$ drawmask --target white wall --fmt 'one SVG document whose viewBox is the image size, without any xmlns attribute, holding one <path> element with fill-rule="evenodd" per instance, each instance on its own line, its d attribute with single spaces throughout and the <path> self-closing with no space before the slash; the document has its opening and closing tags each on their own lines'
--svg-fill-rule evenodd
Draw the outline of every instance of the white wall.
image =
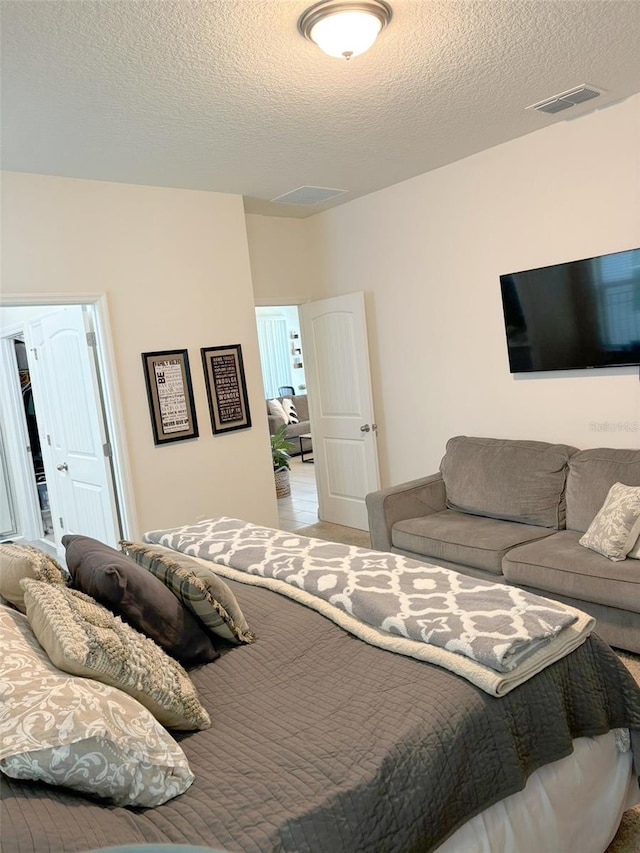
<svg viewBox="0 0 640 853">
<path fill-rule="evenodd" d="M 314 299 L 361 290 L 366 294 L 372 370 L 383 484 L 395 483 L 436 471 L 448 437 L 459 434 L 535 439 L 571 443 L 581 448 L 597 446 L 640 447 L 640 385 L 637 367 L 511 376 L 509 372 L 501 309 L 499 274 L 640 246 L 640 95 L 624 102 L 573 121 L 562 121 L 542 130 L 305 220 L 320 258 Z"/>
<path fill-rule="evenodd" d="M 10 173 L 2 174 L 2 294 L 106 293 L 140 530 L 187 523 L 201 516 L 225 514 L 272 526 L 277 525 L 277 510 L 258 353 L 249 258 L 242 202 L 239 196 Z M 153 440 L 141 360 L 141 352 L 188 347 L 200 435 L 198 439 L 155 447 Z M 238 343 L 242 346 L 253 428 L 216 436 L 212 435 L 199 348 Z"/>
</svg>

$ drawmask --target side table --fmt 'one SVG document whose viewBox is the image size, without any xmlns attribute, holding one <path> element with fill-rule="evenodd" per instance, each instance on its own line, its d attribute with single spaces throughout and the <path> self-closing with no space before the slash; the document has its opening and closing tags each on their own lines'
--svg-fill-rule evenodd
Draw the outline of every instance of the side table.
<svg viewBox="0 0 640 853">
<path fill-rule="evenodd" d="M 314 458 L 312 456 L 305 458 L 305 453 L 309 454 L 313 452 L 312 443 L 312 437 L 311 433 L 308 433 L 299 435 L 300 452 L 301 462 L 306 463 L 314 463 Z M 308 445 L 305 449 L 304 441 L 308 441 Z"/>
</svg>

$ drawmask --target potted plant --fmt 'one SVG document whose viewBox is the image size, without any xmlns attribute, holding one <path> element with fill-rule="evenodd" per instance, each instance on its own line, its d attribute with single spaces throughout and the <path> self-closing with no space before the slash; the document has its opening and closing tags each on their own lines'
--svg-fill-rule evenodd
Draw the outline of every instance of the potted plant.
<svg viewBox="0 0 640 853">
<path fill-rule="evenodd" d="M 276 493 L 278 498 L 288 496 L 291 492 L 289 472 L 290 468 L 289 461 L 291 457 L 289 451 L 294 447 L 285 437 L 285 432 L 287 428 L 287 424 L 283 424 L 275 433 L 271 435 L 271 446 L 272 458 L 276 488 Z"/>
</svg>

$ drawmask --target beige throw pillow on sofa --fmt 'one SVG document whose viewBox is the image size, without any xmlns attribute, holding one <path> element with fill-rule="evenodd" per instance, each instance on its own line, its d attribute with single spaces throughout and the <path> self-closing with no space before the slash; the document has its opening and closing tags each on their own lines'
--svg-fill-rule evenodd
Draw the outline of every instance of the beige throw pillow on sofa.
<svg viewBox="0 0 640 853">
<path fill-rule="evenodd" d="M 624 560 L 632 549 L 635 551 L 640 532 L 640 486 L 630 486 L 620 483 L 615 483 L 611 487 L 602 507 L 583 536 L 579 540 L 580 544 L 605 556 L 614 561 Z"/>
<path fill-rule="evenodd" d="M 627 555 L 628 558 L 636 559 L 640 559 L 640 534 L 638 539 L 631 549 Z"/>
<path fill-rule="evenodd" d="M 277 429 L 288 423 L 288 418 L 282 404 L 277 398 L 267 400 L 268 414 L 276 419 Z"/>
</svg>

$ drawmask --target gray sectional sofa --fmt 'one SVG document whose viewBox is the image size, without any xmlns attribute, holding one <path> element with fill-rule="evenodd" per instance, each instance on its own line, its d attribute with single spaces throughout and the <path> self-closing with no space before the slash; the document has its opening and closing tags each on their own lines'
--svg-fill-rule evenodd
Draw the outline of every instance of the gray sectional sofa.
<svg viewBox="0 0 640 853">
<path fill-rule="evenodd" d="M 310 425 L 308 399 L 306 395 L 294 395 L 287 398 L 293 401 L 299 420 L 299 424 L 289 424 L 285 432 L 285 437 L 291 442 L 293 446 L 290 452 L 291 456 L 300 454 L 300 443 L 297 436 L 310 433 Z M 269 431 L 271 436 L 281 427 L 284 422 L 282 419 L 269 413 L 268 402 L 267 400 L 267 408 Z M 286 397 L 276 397 L 281 402 Z"/>
<path fill-rule="evenodd" d="M 640 487 L 640 450 L 602 448 L 579 450 L 571 446 L 542 442 L 459 436 L 450 439 L 437 474 L 369 494 L 366 498 L 372 547 L 444 566 L 477 577 L 509 583 L 573 605 L 597 617 L 597 631 L 610 645 L 640 653 L 640 560 L 628 558 L 615 562 L 578 543 L 603 504 L 611 486 L 617 482 Z"/>
</svg>

